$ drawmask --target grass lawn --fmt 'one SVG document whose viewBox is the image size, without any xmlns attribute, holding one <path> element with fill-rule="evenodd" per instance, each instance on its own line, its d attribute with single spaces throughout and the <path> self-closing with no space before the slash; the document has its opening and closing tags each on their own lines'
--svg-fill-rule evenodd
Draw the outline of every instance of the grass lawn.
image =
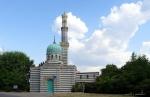
<svg viewBox="0 0 150 97">
<path fill-rule="evenodd" d="M 60 94 L 55 94 L 52 96 L 49 97 L 134 97 L 132 96 L 124 95 L 110 94 L 100 94 L 86 93 L 58 93 Z"/>
</svg>

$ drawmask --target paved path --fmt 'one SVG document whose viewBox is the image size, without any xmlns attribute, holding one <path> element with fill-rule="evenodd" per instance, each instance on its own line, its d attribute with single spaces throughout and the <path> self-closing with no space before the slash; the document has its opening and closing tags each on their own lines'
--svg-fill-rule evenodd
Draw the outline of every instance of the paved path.
<svg viewBox="0 0 150 97">
<path fill-rule="evenodd" d="M 53 96 L 47 93 L 37 93 L 23 92 L 0 92 L 0 97 L 51 97 Z"/>
<path fill-rule="evenodd" d="M 0 97 L 17 97 L 19 96 L 15 96 L 7 94 L 1 94 L 0 92 Z"/>
</svg>

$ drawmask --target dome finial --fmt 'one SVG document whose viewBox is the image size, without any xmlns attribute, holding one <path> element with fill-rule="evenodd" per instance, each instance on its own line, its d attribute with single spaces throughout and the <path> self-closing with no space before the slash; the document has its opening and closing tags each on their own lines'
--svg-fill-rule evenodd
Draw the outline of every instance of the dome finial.
<svg viewBox="0 0 150 97">
<path fill-rule="evenodd" d="M 56 44 L 55 40 L 55 36 L 54 34 L 54 39 L 53 44 Z"/>
</svg>

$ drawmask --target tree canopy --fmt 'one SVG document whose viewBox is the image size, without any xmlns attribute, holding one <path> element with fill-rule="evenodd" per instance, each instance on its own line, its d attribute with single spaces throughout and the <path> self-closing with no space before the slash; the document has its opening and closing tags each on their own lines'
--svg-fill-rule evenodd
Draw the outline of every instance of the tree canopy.
<svg viewBox="0 0 150 97">
<path fill-rule="evenodd" d="M 142 92 L 147 95 L 150 95 L 150 62 L 146 56 L 144 55 L 140 55 L 138 56 L 134 53 L 132 53 L 130 60 L 126 62 L 126 64 L 120 68 L 117 68 L 117 66 L 113 64 L 107 64 L 105 68 L 101 69 L 101 74 L 97 79 L 95 83 L 93 83 L 85 84 L 85 92 L 89 92 L 106 93 L 117 93 L 121 94 L 130 93 L 142 93 Z"/>
<path fill-rule="evenodd" d="M 13 90 L 13 86 L 16 85 L 18 86 L 18 90 L 24 91 L 28 91 L 29 89 L 29 72 L 30 68 L 33 64 L 33 61 L 31 60 L 30 59 L 27 55 L 21 52 L 16 51 L 13 51 L 9 52 L 5 52 L 2 54 L 0 54 L 0 90 L 3 91 L 11 91 Z"/>
</svg>

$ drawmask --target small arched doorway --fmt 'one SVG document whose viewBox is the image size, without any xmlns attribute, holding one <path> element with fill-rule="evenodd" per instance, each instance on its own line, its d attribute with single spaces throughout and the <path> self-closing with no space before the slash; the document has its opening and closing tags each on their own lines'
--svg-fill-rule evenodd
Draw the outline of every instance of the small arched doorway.
<svg viewBox="0 0 150 97">
<path fill-rule="evenodd" d="M 53 93 L 54 91 L 54 83 L 52 79 L 48 79 L 47 82 L 48 91 L 49 93 Z"/>
</svg>

